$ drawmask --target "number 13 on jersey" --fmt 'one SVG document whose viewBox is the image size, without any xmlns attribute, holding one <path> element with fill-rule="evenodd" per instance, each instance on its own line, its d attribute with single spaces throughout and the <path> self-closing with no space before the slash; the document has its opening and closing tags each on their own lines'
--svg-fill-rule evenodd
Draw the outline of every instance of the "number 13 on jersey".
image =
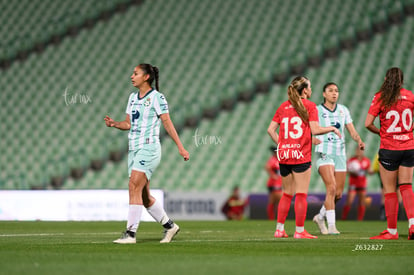
<svg viewBox="0 0 414 275">
<path fill-rule="evenodd" d="M 302 137 L 303 133 L 303 131 L 302 126 L 303 122 L 301 118 L 297 116 L 295 116 L 290 118 L 286 117 L 282 119 L 282 126 L 284 130 L 284 139 L 288 139 L 289 137 L 293 139 L 298 139 Z"/>
</svg>

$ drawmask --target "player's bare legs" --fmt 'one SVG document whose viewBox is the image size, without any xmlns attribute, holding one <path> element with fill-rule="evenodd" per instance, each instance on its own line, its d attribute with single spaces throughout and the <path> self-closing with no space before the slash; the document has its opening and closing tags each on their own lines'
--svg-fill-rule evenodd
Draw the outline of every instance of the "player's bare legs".
<svg viewBox="0 0 414 275">
<path fill-rule="evenodd" d="M 142 198 L 143 204 L 146 209 L 151 216 L 164 227 L 164 236 L 160 243 L 167 243 L 171 242 L 180 229 L 178 225 L 173 222 L 168 216 L 165 211 L 160 202 L 157 201 L 150 193 L 150 185 L 148 180 L 142 191 Z"/>
<path fill-rule="evenodd" d="M 319 214 L 315 215 L 313 220 L 317 225 L 319 229 L 322 234 L 340 234 L 336 229 L 335 222 L 335 201 L 337 185 L 335 176 L 334 165 L 324 165 L 319 167 L 319 173 L 326 187 L 326 195 L 324 204 L 321 209 Z M 327 218 L 328 224 L 328 228 L 326 227 L 325 222 L 325 217 Z"/>
<path fill-rule="evenodd" d="M 309 187 L 311 175 L 311 168 L 309 168 L 305 171 L 300 173 L 293 172 L 294 183 L 296 181 L 296 185 L 295 192 L 296 190 L 295 209 L 296 230 L 293 238 L 302 239 L 316 239 L 317 237 L 310 234 L 306 231 L 304 227 L 304 223 L 306 218 L 307 208 L 307 195 Z"/>
<path fill-rule="evenodd" d="M 359 199 L 358 200 L 359 204 L 358 202 L 357 220 L 362 221 L 364 217 L 366 208 L 366 191 L 364 190 L 360 190 L 356 192 L 358 193 L 357 194 Z"/>
<path fill-rule="evenodd" d="M 282 191 L 270 191 L 268 195 L 268 210 L 267 208 L 268 217 L 270 220 L 274 220 L 275 213 L 278 206 L 278 205 L 283 193 Z"/>
<path fill-rule="evenodd" d="M 382 232 L 377 236 L 371 237 L 371 239 L 398 239 L 397 225 L 398 215 L 398 197 L 396 191 L 396 184 L 398 176 L 398 170 L 394 171 L 390 171 L 385 169 L 380 162 L 379 166 L 380 174 L 383 185 L 384 195 L 385 201 L 384 203 L 387 220 L 387 229 Z M 402 179 L 405 179 L 406 175 L 402 175 Z"/>
<path fill-rule="evenodd" d="M 349 212 L 351 208 L 352 204 L 355 199 L 356 194 L 355 190 L 349 190 L 348 194 L 347 195 L 347 199 L 342 211 L 342 220 L 346 220 Z"/>
<path fill-rule="evenodd" d="M 274 237 L 279 238 L 287 238 L 288 236 L 286 233 L 284 229 L 284 224 L 289 211 L 292 199 L 295 193 L 295 184 L 294 179 L 292 174 L 290 174 L 282 178 L 283 193 L 279 202 L 277 215 L 277 219 L 276 230 L 274 234 Z"/>
<path fill-rule="evenodd" d="M 144 172 L 132 170 L 131 175 L 129 181 L 129 207 L 127 225 L 127 229 L 120 238 L 114 241 L 113 243 L 124 244 L 136 243 L 136 233 L 139 226 L 140 221 L 143 209 L 143 205 L 142 192 L 147 182 L 147 178 Z"/>
</svg>

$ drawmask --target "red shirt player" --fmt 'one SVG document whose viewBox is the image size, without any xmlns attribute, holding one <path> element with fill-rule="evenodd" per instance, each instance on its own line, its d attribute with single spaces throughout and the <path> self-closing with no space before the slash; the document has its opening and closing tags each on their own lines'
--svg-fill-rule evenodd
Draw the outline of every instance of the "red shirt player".
<svg viewBox="0 0 414 275">
<path fill-rule="evenodd" d="M 272 146 L 270 149 L 272 153 L 272 155 L 269 159 L 266 164 L 265 169 L 269 175 L 269 178 L 267 182 L 268 194 L 268 199 L 267 214 L 269 220 L 275 220 L 275 213 L 279 202 L 282 196 L 282 179 L 280 173 L 280 169 L 279 162 L 276 155 L 275 151 L 277 148 Z"/>
<path fill-rule="evenodd" d="M 226 216 L 228 220 L 242 220 L 243 216 L 244 210 L 248 203 L 248 200 L 241 199 L 238 185 L 233 188 L 233 192 L 232 194 L 227 200 L 222 207 L 222 213 Z"/>
<path fill-rule="evenodd" d="M 357 147 L 355 151 L 355 155 L 349 159 L 347 163 L 349 178 L 349 186 L 348 191 L 347 200 L 344 206 L 342 214 L 342 219 L 346 220 L 351 207 L 356 195 L 359 197 L 358 203 L 357 218 L 359 221 L 363 220 L 365 214 L 366 204 L 366 199 L 367 173 L 372 174 L 371 165 L 371 160 L 364 155 L 364 151 Z"/>
<path fill-rule="evenodd" d="M 389 69 L 386 73 L 385 79 L 379 92 L 375 94 L 368 112 L 365 123 L 366 128 L 372 132 L 380 135 L 380 148 L 379 152 L 380 172 L 381 179 L 384 187 L 385 209 L 387 220 L 387 229 L 371 239 L 398 239 L 397 225 L 398 213 L 398 200 L 396 189 L 398 186 L 402 196 L 403 202 L 409 221 L 409 230 L 408 239 L 414 240 L 414 194 L 411 186 L 413 177 L 414 165 L 413 111 L 414 109 L 414 96 L 411 91 L 402 88 L 403 82 L 403 72 L 398 68 L 394 67 Z M 378 115 L 380 122 L 380 129 L 374 125 L 374 120 Z"/>
<path fill-rule="evenodd" d="M 311 153 L 312 143 L 311 134 L 317 135 L 334 131 L 336 134 L 340 135 L 339 130 L 334 127 L 319 127 L 318 114 L 316 104 L 308 100 L 312 92 L 310 81 L 305 77 L 295 77 L 288 88 L 288 101 L 282 103 L 276 112 L 268 128 L 268 133 L 277 146 L 276 155 L 279 161 L 284 191 L 278 207 L 278 213 L 276 229 L 274 236 L 277 238 L 284 238 L 288 237 L 284 229 L 284 225 L 290 206 L 292 198 L 296 193 L 295 207 L 296 231 L 293 238 L 299 238 L 314 239 L 318 237 L 309 234 L 304 228 L 304 223 L 306 218 L 307 206 L 307 194 L 310 181 L 311 169 Z M 279 134 L 276 131 L 280 125 Z"/>
</svg>

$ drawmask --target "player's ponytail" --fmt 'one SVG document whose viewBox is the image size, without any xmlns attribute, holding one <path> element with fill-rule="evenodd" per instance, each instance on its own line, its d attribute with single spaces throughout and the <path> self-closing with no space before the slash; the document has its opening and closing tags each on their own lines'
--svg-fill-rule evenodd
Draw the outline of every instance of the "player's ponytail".
<svg viewBox="0 0 414 275">
<path fill-rule="evenodd" d="M 150 65 L 152 64 L 143 63 L 138 65 L 143 71 L 144 73 L 149 75 L 149 77 L 147 81 L 151 87 L 155 79 L 155 87 L 158 92 L 159 90 L 159 71 L 158 67 L 154 66 Z"/>
<path fill-rule="evenodd" d="M 296 111 L 303 121 L 308 122 L 309 118 L 309 115 L 307 110 L 303 104 L 301 97 L 303 90 L 309 86 L 309 80 L 305 77 L 299 76 L 294 78 L 288 88 L 288 97 L 290 102 L 293 106 Z"/>
<path fill-rule="evenodd" d="M 158 67 L 154 66 L 153 67 L 154 74 L 155 84 L 156 90 L 159 91 L 159 71 Z"/>
<path fill-rule="evenodd" d="M 397 67 L 394 67 L 387 70 L 386 74 L 385 79 L 380 89 L 381 93 L 380 99 L 381 103 L 381 107 L 388 108 L 390 107 L 398 101 L 400 97 L 400 91 L 403 85 L 403 73 L 401 69 Z"/>
</svg>

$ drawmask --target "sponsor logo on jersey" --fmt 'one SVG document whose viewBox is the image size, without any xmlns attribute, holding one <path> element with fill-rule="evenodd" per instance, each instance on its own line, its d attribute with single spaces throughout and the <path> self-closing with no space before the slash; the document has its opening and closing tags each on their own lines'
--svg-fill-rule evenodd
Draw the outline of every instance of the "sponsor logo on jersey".
<svg viewBox="0 0 414 275">
<path fill-rule="evenodd" d="M 299 160 L 304 158 L 304 156 L 302 150 L 298 149 L 290 149 L 284 148 L 285 146 L 280 147 L 280 142 L 277 146 L 277 149 L 275 150 L 277 158 L 279 161 L 289 159 L 295 159 Z M 301 146 L 299 145 L 300 146 L 295 145 L 292 146 L 297 148 Z"/>
<path fill-rule="evenodd" d="M 405 135 L 406 134 L 402 135 L 393 135 L 393 139 L 397 140 L 401 140 L 403 141 L 408 140 L 410 139 L 409 135 Z"/>
<path fill-rule="evenodd" d="M 149 97 L 145 100 L 144 105 L 146 107 L 150 106 L 151 102 L 151 100 Z"/>
<path fill-rule="evenodd" d="M 163 111 L 167 111 L 168 109 L 168 104 L 160 104 L 160 106 L 162 110 Z"/>
<path fill-rule="evenodd" d="M 338 129 L 340 129 L 341 125 L 339 122 L 332 122 L 331 125 Z"/>
</svg>

